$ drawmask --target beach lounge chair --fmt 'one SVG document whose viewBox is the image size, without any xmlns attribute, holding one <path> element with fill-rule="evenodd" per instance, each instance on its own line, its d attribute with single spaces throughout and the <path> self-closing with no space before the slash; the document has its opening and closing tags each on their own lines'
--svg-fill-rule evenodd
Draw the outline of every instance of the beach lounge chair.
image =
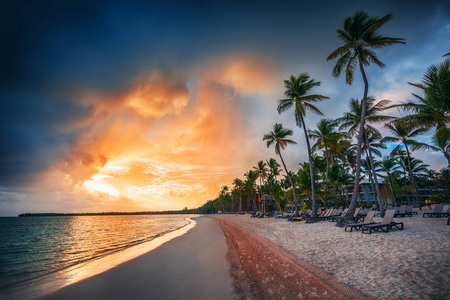
<svg viewBox="0 0 450 300">
<path fill-rule="evenodd" d="M 329 218 L 334 211 L 334 209 L 328 209 L 324 215 L 322 216 L 317 217 L 320 219 L 318 220 L 325 220 Z"/>
<path fill-rule="evenodd" d="M 342 209 L 333 209 L 328 216 L 321 217 L 320 219 L 323 220 L 328 220 L 333 217 L 336 217 L 341 216 L 342 212 Z"/>
<path fill-rule="evenodd" d="M 345 214 L 341 214 L 343 215 L 335 217 L 329 219 L 330 221 L 335 222 L 336 222 L 344 218 L 345 216 Z M 353 218 L 356 222 L 358 220 L 356 219 L 360 210 L 361 209 L 357 207 L 355 210 L 353 217 Z"/>
<path fill-rule="evenodd" d="M 428 217 L 432 218 L 439 217 L 442 213 L 444 205 L 440 204 L 436 204 L 438 205 L 435 205 L 433 212 L 429 213 L 423 213 L 423 218 Z"/>
<path fill-rule="evenodd" d="M 416 215 L 418 214 L 418 212 L 413 210 L 413 205 L 409 205 L 408 207 L 407 205 L 406 211 L 407 213 L 411 213 L 412 216 L 413 214 Z"/>
<path fill-rule="evenodd" d="M 412 217 L 412 212 L 407 212 L 407 206 L 405 205 L 401 205 L 399 211 L 393 216 L 396 217 L 404 217 L 408 216 Z"/>
<path fill-rule="evenodd" d="M 450 205 L 444 205 L 443 211 L 442 214 L 443 217 L 450 217 Z"/>
<path fill-rule="evenodd" d="M 365 234 L 371 234 L 373 230 L 374 231 L 381 231 L 388 233 L 390 228 L 391 230 L 394 226 L 395 227 L 400 230 L 403 230 L 404 225 L 403 222 L 395 222 L 394 223 L 393 218 L 395 214 L 395 210 L 387 210 L 383 219 L 380 223 L 375 223 L 367 225 L 362 226 L 362 233 Z"/>
<path fill-rule="evenodd" d="M 372 224 L 373 222 L 373 218 L 375 215 L 375 211 L 369 211 L 363 221 L 363 222 L 352 224 L 350 224 L 346 225 L 345 230 L 346 232 L 348 227 L 350 229 L 349 232 L 352 232 L 353 229 L 359 230 L 358 229 L 362 228 L 362 226 Z"/>
<path fill-rule="evenodd" d="M 331 216 L 328 218 L 328 222 L 329 220 L 330 222 L 335 221 L 333 220 L 342 216 L 345 216 L 346 212 L 347 214 L 348 208 L 347 208 L 345 209 L 338 214 Z"/>
<path fill-rule="evenodd" d="M 260 211 L 258 211 L 250 216 L 253 218 L 259 218 L 261 216 L 262 212 Z"/>
</svg>

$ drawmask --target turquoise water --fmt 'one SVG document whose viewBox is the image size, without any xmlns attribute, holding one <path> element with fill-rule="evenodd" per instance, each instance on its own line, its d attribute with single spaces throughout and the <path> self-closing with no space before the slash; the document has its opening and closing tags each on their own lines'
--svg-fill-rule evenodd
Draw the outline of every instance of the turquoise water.
<svg viewBox="0 0 450 300">
<path fill-rule="evenodd" d="M 66 272 L 82 267 L 90 263 L 113 254 L 121 253 L 122 251 L 152 240 L 164 234 L 181 228 L 189 223 L 188 216 L 184 215 L 149 215 L 147 216 L 88 216 L 66 217 L 52 217 L 0 218 L 0 296 L 5 295 L 13 296 L 19 292 L 37 288 L 46 281 L 58 278 L 64 277 Z"/>
</svg>

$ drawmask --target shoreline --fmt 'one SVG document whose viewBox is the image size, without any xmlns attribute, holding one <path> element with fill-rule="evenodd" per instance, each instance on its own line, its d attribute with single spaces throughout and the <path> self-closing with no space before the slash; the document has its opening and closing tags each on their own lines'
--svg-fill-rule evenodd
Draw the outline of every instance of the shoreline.
<svg viewBox="0 0 450 300">
<path fill-rule="evenodd" d="M 151 240 L 111 254 L 101 258 L 81 264 L 46 275 L 31 282 L 13 288 L 12 292 L 7 290 L 5 294 L 0 294 L 0 296 L 9 299 L 35 299 L 49 295 L 59 290 L 76 283 L 98 275 L 145 254 L 176 238 L 185 234 L 195 227 L 196 224 L 195 217 L 184 218 L 188 222 L 180 227 L 170 231 L 163 232 Z"/>
<path fill-rule="evenodd" d="M 232 299 L 232 284 L 225 258 L 227 248 L 223 234 L 217 221 L 209 218 L 195 217 L 196 224 L 186 233 L 178 236 L 148 252 L 116 266 L 104 272 L 69 285 L 52 293 L 39 298 L 44 300 L 69 299 L 82 299 L 86 300 L 93 299 L 181 299 Z"/>
</svg>

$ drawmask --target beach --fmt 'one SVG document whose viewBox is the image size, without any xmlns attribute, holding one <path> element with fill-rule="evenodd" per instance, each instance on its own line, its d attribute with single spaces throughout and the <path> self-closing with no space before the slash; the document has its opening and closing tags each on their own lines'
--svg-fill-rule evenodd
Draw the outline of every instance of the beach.
<svg viewBox="0 0 450 300">
<path fill-rule="evenodd" d="M 364 235 L 359 231 L 347 232 L 330 222 L 307 224 L 303 222 L 290 223 L 283 219 L 270 218 L 260 219 L 250 218 L 250 215 L 220 215 L 195 217 L 196 226 L 185 234 L 170 241 L 149 252 L 105 272 L 63 288 L 41 299 L 255 299 L 448 299 L 450 295 L 449 248 L 450 226 L 446 225 L 446 218 L 422 218 L 422 213 L 430 210 L 425 209 L 412 217 L 397 218 L 405 224 L 405 230 Z"/>
<path fill-rule="evenodd" d="M 425 208 L 413 217 L 398 218 L 394 220 L 404 222 L 405 228 L 401 231 L 395 229 L 387 233 L 380 232 L 369 235 L 363 234 L 359 231 L 345 232 L 343 228 L 336 227 L 332 222 L 322 222 L 311 224 L 300 222 L 292 223 L 282 219 L 271 218 L 259 219 L 252 218 L 248 215 L 223 215 L 216 218 L 239 226 L 261 238 L 266 240 L 297 258 L 300 265 L 309 264 L 327 273 L 334 279 L 374 299 L 450 299 L 450 228 L 447 224 L 447 218 L 423 218 L 422 213 L 431 211 Z M 380 221 L 381 217 L 374 220 Z"/>
</svg>

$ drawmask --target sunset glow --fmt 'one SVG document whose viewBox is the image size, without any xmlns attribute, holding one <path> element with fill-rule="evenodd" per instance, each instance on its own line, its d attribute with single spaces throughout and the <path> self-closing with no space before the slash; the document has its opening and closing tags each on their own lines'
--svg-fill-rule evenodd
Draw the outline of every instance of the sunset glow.
<svg viewBox="0 0 450 300">
<path fill-rule="evenodd" d="M 262 138 L 277 122 L 294 131 L 293 139 L 298 143 L 283 153 L 288 169 L 294 170 L 308 158 L 303 134 L 291 113 L 277 114 L 277 101 L 283 98 L 283 79 L 306 72 L 322 84 L 314 91 L 331 99 L 317 105 L 327 118 L 338 118 L 346 110 L 348 99 L 362 97 L 362 79 L 357 75 L 352 86 L 346 85 L 344 79 L 332 77 L 332 64 L 325 60 L 332 50 L 339 46 L 335 34 L 345 16 L 358 9 L 345 6 L 327 12 L 311 3 L 301 9 L 307 15 L 297 16 L 298 7 L 262 3 L 257 7 L 232 8 L 213 3 L 217 9 L 202 7 L 195 8 L 151 2 L 99 6 L 89 3 L 82 9 L 69 9 L 63 5 L 51 4 L 52 8 L 19 5 L 17 16 L 6 19 L 10 29 L 2 74 L 2 142 L 0 182 L 0 215 L 14 215 L 30 211 L 80 212 L 158 210 L 174 210 L 197 207 L 217 196 L 222 185 L 231 186 L 234 178 L 240 178 L 259 161 L 277 157 L 272 149 L 268 149 Z M 374 15 L 394 14 L 395 18 L 385 27 L 387 32 L 406 39 L 406 46 L 379 50 L 377 54 L 386 65 L 383 69 L 368 66 L 367 73 L 370 83 L 370 96 L 399 103 L 408 99 L 415 89 L 406 82 L 419 82 L 428 65 L 439 62 L 448 49 L 449 18 L 444 10 L 424 4 L 407 13 L 399 5 L 388 2 L 378 8 L 366 8 Z M 416 155 L 437 170 L 442 163 L 440 154 L 422 151 Z M 306 119 L 307 128 L 312 128 L 323 117 L 310 114 Z M 312 16 L 320 12 L 322 21 L 319 25 Z M 416 22 L 419 12 L 427 25 Z M 399 115 L 399 111 L 392 109 L 389 114 Z M 22 17 L 28 11 L 29 19 Z"/>
</svg>

